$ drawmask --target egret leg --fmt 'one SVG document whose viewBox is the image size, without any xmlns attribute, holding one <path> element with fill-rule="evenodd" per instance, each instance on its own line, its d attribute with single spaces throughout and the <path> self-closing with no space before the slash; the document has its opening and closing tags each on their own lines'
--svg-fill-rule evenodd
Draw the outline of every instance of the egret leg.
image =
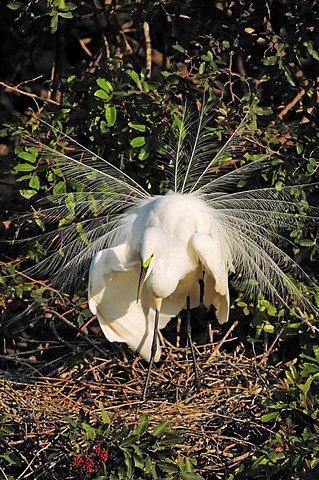
<svg viewBox="0 0 319 480">
<path fill-rule="evenodd" d="M 195 377 L 195 385 L 198 392 L 201 390 L 201 383 L 200 379 L 198 366 L 197 364 L 195 351 L 192 340 L 191 329 L 190 307 L 190 298 L 191 297 L 187 296 L 187 334 L 188 342 L 190 347 L 193 364 L 194 371 Z"/>
<path fill-rule="evenodd" d="M 154 359 L 157 348 L 157 341 L 159 316 L 159 312 L 156 308 L 155 318 L 154 329 L 154 333 L 151 348 L 151 355 L 148 369 L 146 377 L 144 384 L 142 397 L 142 401 L 145 401 L 148 389 L 149 381 L 153 363 L 154 363 Z"/>
</svg>

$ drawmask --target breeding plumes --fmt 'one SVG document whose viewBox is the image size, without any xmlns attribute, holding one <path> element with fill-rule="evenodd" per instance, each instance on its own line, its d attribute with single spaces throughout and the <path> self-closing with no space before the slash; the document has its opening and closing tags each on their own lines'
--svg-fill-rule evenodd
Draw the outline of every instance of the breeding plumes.
<svg viewBox="0 0 319 480">
<path fill-rule="evenodd" d="M 208 127 L 210 119 L 201 108 L 196 124 L 192 115 L 189 119 L 185 108 L 176 141 L 166 148 L 168 159 L 166 171 L 171 173 L 172 180 L 166 191 L 153 196 L 130 177 L 105 160 L 78 144 L 78 154 L 70 156 L 40 145 L 42 155 L 48 156 L 56 161 L 66 177 L 81 183 L 82 191 L 58 194 L 48 197 L 49 206 L 34 214 L 39 221 L 56 222 L 56 218 L 62 219 L 60 231 L 44 235 L 41 241 L 50 252 L 38 268 L 60 287 L 67 286 L 87 268 L 90 261 L 88 294 L 90 310 L 97 316 L 105 336 L 111 341 L 125 342 L 151 364 L 160 359 L 161 349 L 157 332 L 184 308 L 198 306 L 201 300 L 199 282 L 204 284 L 203 304 L 207 307 L 214 305 L 219 323 L 227 322 L 229 313 L 229 296 L 228 277 L 231 272 L 245 281 L 249 287 L 249 293 L 256 298 L 262 296 L 289 306 L 293 302 L 303 311 L 313 308 L 284 271 L 294 263 L 294 270 L 305 275 L 290 257 L 279 248 L 282 231 L 288 231 L 310 219 L 312 214 L 309 208 L 304 210 L 292 199 L 299 187 L 267 188 L 244 191 L 236 188 L 239 181 L 250 177 L 272 164 L 267 155 L 255 161 L 224 169 L 223 159 L 232 152 L 237 155 L 247 131 L 248 117 L 244 120 L 217 154 L 212 156 L 212 138 Z M 143 391 L 145 398 L 148 377 Z M 36 141 L 31 140 L 32 145 L 39 147 Z"/>
</svg>

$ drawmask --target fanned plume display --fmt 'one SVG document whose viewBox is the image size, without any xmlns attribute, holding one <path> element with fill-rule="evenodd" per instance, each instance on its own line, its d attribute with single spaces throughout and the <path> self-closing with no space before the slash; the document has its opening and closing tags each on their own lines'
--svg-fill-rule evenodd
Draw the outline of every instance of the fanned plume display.
<svg viewBox="0 0 319 480">
<path fill-rule="evenodd" d="M 165 148 L 166 162 L 165 171 L 170 181 L 166 192 L 153 196 L 130 177 L 108 162 L 64 134 L 64 139 L 73 150 L 71 154 L 57 151 L 31 138 L 25 138 L 27 145 L 37 148 L 42 156 L 55 163 L 66 178 L 76 182 L 78 192 L 49 195 L 46 199 L 47 205 L 36 206 L 33 215 L 39 224 L 52 232 L 42 234 L 38 239 L 47 251 L 46 257 L 34 268 L 56 286 L 62 289 L 72 286 L 73 281 L 88 273 L 91 261 L 89 292 L 90 308 L 98 317 L 107 338 L 126 342 L 146 359 L 150 361 L 155 312 L 159 312 L 159 328 L 163 328 L 172 316 L 176 315 L 185 305 L 186 297 L 190 297 L 191 306 L 197 306 L 200 300 L 198 282 L 202 277 L 205 282 L 204 304 L 214 304 L 219 322 L 227 321 L 229 308 L 228 275 L 232 273 L 244 281 L 248 292 L 291 307 L 295 305 L 303 311 L 312 311 L 314 307 L 286 274 L 289 267 L 306 279 L 306 274 L 281 248 L 283 234 L 316 219 L 316 211 L 310 207 L 301 207 L 294 199 L 301 186 L 284 187 L 279 191 L 274 188 L 256 188 L 246 191 L 237 187 L 239 181 L 252 178 L 274 162 L 266 154 L 255 161 L 241 161 L 247 144 L 253 143 L 247 127 L 250 119 L 248 114 L 217 154 L 212 153 L 215 147 L 210 127 L 211 118 L 201 108 L 196 118 L 185 109 L 177 130 L 177 138 Z M 169 270 L 175 262 L 179 277 L 170 291 L 160 294 L 159 278 L 164 267 Z M 144 288 L 139 284 L 141 267 L 152 265 Z M 155 264 L 156 255 L 161 249 L 166 259 Z M 155 361 L 160 357 L 160 346 L 156 344 Z M 178 267 L 183 263 L 189 265 L 183 269 Z M 237 162 L 225 162 L 234 157 Z M 149 251 L 148 242 L 155 247 Z"/>
</svg>

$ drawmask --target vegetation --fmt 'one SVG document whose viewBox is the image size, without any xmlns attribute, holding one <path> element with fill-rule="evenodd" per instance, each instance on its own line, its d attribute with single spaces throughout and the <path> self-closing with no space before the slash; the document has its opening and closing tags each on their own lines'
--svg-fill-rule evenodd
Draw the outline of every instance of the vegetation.
<svg viewBox="0 0 319 480">
<path fill-rule="evenodd" d="M 55 164 L 34 146 L 25 146 L 20 139 L 31 135 L 51 147 L 66 153 L 73 146 L 66 134 L 119 167 L 152 192 L 160 191 L 167 179 L 168 172 L 155 166 L 163 152 L 163 138 L 180 125 L 181 106 L 187 101 L 192 105 L 202 101 L 204 93 L 212 118 L 210 127 L 218 149 L 247 112 L 255 145 L 236 161 L 244 162 L 265 151 L 272 156 L 272 165 L 256 179 L 249 180 L 251 187 L 297 185 L 296 197 L 306 213 L 309 204 L 318 206 L 318 136 L 319 7 L 311 0 L 235 0 L 231 2 L 182 0 L 158 1 L 115 1 L 14 0 L 0 3 L 1 50 L 3 61 L 0 66 L 1 107 L 0 184 L 0 236 L 11 243 L 2 243 L 0 282 L 1 375 L 5 380 L 30 382 L 30 378 L 57 377 L 68 368 L 82 368 L 114 347 L 100 337 L 86 303 L 85 280 L 80 279 L 77 290 L 65 295 L 41 279 L 26 274 L 25 270 L 45 255 L 50 245 L 40 242 L 29 244 L 27 238 L 77 222 L 78 237 L 85 243 L 85 236 L 72 201 L 66 205 L 67 215 L 45 224 L 37 205 L 52 193 L 77 192 L 83 187 L 64 175 Z M 318 318 L 304 316 L 293 308 L 288 312 L 264 300 L 256 304 L 233 284 L 232 321 L 241 320 L 229 345 L 224 337 L 229 327 L 218 328 L 215 334 L 229 356 L 242 351 L 261 368 L 279 368 L 279 378 L 267 382 L 267 391 L 263 390 L 262 433 L 248 455 L 214 470 L 205 460 L 205 448 L 186 434 L 186 442 L 199 455 L 188 457 L 183 451 L 184 434 L 168 430 L 168 423 L 161 420 L 148 431 L 148 419 L 142 411 L 139 421 L 123 427 L 124 419 L 113 427 L 101 403 L 101 416 L 92 423 L 87 408 L 63 423 L 64 432 L 50 438 L 50 450 L 44 466 L 28 470 L 28 478 L 181 478 L 274 479 L 316 479 L 319 470 L 318 429 L 319 393 Z M 12 410 L 4 411 L 0 427 L 0 478 L 18 478 L 26 468 L 28 455 L 16 449 L 13 438 L 18 429 Z M 301 227 L 291 232 L 286 248 L 316 284 L 318 257 L 317 226 L 306 229 Z M 319 305 L 318 290 L 297 277 L 296 283 L 315 306 Z M 99 467 L 89 472 L 83 457 L 91 456 Z M 114 369 L 123 383 L 123 365 L 120 361 Z M 98 215 L 98 207 L 92 199 L 88 215 Z M 47 467 L 56 464 L 55 472 Z M 205 350 L 203 358 L 211 355 Z"/>
</svg>

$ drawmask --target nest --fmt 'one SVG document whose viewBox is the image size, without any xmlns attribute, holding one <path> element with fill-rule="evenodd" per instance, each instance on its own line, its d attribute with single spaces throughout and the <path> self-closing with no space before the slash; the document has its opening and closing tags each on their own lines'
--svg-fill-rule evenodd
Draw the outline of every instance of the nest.
<svg viewBox="0 0 319 480">
<path fill-rule="evenodd" d="M 269 436 L 269 430 L 261 421 L 261 416 L 264 411 L 262 400 L 277 381 L 280 366 L 267 364 L 267 356 L 248 355 L 239 345 L 227 353 L 226 343 L 233 341 L 228 332 L 219 342 L 196 347 L 198 365 L 203 386 L 200 392 L 195 390 L 192 360 L 188 348 L 176 348 L 166 342 L 162 363 L 155 365 L 152 371 L 147 401 L 143 403 L 141 399 L 147 364 L 126 348 L 110 344 L 98 336 L 70 342 L 49 341 L 41 347 L 45 353 L 68 347 L 67 352 L 48 361 L 32 353 L 40 348 L 1 357 L 7 362 L 7 367 L 0 376 L 0 412 L 11 415 L 11 420 L 5 425 L 13 427 L 13 432 L 4 434 L 1 438 L 7 451 L 17 452 L 23 461 L 23 469 L 16 478 L 42 478 L 34 475 L 47 465 L 50 449 L 59 433 L 68 426 L 65 416 L 77 419 L 80 407 L 92 417 L 100 418 L 99 402 L 102 402 L 111 419 L 113 425 L 121 426 L 136 423 L 142 413 L 148 414 L 151 426 L 163 420 L 170 420 L 171 428 L 183 429 L 186 444 L 192 452 L 197 452 L 197 460 L 200 473 L 208 478 L 228 476 L 227 472 L 247 459 Z"/>
</svg>

